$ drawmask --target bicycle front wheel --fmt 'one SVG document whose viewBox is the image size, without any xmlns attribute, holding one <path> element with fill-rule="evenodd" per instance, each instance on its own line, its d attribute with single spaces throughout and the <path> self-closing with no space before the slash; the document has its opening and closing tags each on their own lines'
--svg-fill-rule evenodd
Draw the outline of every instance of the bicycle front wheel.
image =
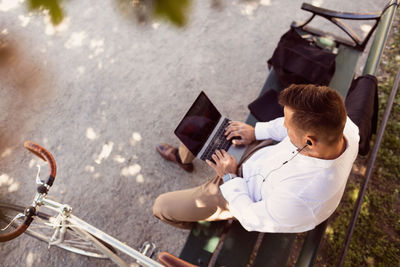
<svg viewBox="0 0 400 267">
<path fill-rule="evenodd" d="M 77 234 L 71 227 L 67 227 L 63 242 L 55 245 L 66 250 L 86 256 L 98 258 L 109 258 L 105 255 L 93 245 L 92 241 L 84 238 Z M 43 212 L 38 211 L 31 224 L 25 233 L 33 237 L 43 241 L 49 243 L 52 236 L 55 231 L 57 226 L 55 225 L 56 217 Z M 0 230 L 9 224 L 18 213 L 24 213 L 24 209 L 22 206 L 0 203 Z M 22 219 L 18 219 L 11 224 L 10 227 L 16 228 L 23 223 L 23 217 Z M 98 240 L 115 254 L 116 250 L 110 245 L 101 240 Z"/>
</svg>

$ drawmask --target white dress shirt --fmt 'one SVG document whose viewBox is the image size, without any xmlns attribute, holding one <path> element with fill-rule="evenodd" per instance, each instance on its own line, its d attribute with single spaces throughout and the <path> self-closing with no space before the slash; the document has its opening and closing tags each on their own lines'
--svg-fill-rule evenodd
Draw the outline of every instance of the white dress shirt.
<svg viewBox="0 0 400 267">
<path fill-rule="evenodd" d="M 272 139 L 280 142 L 275 145 L 265 147 L 255 152 L 243 165 L 243 178 L 237 177 L 225 183 L 220 186 L 221 192 L 229 204 L 230 211 L 246 230 L 264 232 L 301 232 L 310 230 L 330 216 L 337 207 L 343 194 L 348 177 L 358 153 L 358 145 L 359 141 L 358 128 L 348 117 L 345 125 L 344 134 L 346 141 L 346 149 L 338 158 L 331 160 L 320 159 L 303 155 L 297 152 L 297 148 L 291 142 L 283 125 L 284 117 L 269 122 L 256 124 L 255 133 L 257 140 Z"/>
</svg>

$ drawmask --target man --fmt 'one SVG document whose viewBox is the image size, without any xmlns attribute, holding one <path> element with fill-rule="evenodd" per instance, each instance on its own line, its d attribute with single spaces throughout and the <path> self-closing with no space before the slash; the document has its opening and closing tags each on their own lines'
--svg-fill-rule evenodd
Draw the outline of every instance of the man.
<svg viewBox="0 0 400 267">
<path fill-rule="evenodd" d="M 330 216 L 338 205 L 343 194 L 347 179 L 357 155 L 359 138 L 357 126 L 347 117 L 343 100 L 337 92 L 327 87 L 311 85 L 292 85 L 280 93 L 279 102 L 284 108 L 284 117 L 265 123 L 257 123 L 255 128 L 242 122 L 232 122 L 226 129 L 227 138 L 240 137 L 234 140 L 236 145 L 250 145 L 240 163 L 224 151 L 217 151 L 213 156 L 215 163 L 206 161 L 215 171 L 217 175 L 206 183 L 195 188 L 162 194 L 156 199 L 153 209 L 154 215 L 163 221 L 180 228 L 190 229 L 194 222 L 202 220 L 209 221 L 236 218 L 246 230 L 265 232 L 301 232 L 310 230 Z M 278 143 L 272 143 L 271 139 Z M 256 140 L 266 140 L 261 142 Z"/>
</svg>

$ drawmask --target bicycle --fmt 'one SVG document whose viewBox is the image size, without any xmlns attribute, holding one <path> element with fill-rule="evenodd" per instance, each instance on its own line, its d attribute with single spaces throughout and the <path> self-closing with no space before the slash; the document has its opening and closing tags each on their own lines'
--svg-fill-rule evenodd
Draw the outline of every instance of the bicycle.
<svg viewBox="0 0 400 267">
<path fill-rule="evenodd" d="M 72 214 L 72 209 L 69 205 L 59 203 L 55 200 L 51 200 L 47 194 L 55 179 L 57 167 L 54 158 L 51 153 L 41 146 L 31 141 L 26 141 L 23 146 L 37 156 L 48 163 L 50 169 L 50 173 L 46 183 L 40 179 L 40 166 L 38 166 L 38 171 L 35 182 L 39 185 L 31 206 L 24 208 L 22 206 L 0 203 L 0 242 L 5 242 L 13 239 L 24 233 L 43 241 L 47 242 L 50 246 L 54 245 L 69 251 L 90 257 L 103 258 L 108 258 L 120 266 L 152 266 L 160 267 L 164 266 L 151 258 L 155 248 L 155 244 L 146 241 L 138 251 L 132 248 L 100 230 Z M 129 264 L 117 255 L 117 250 L 133 258 L 136 262 Z M 41 209 L 45 208 L 46 212 L 39 211 L 39 207 Z"/>
</svg>

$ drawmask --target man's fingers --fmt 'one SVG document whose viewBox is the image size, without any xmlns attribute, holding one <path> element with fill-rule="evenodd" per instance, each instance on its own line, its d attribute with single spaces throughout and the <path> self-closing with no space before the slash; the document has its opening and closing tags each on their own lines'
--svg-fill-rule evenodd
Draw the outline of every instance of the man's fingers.
<svg viewBox="0 0 400 267">
<path fill-rule="evenodd" d="M 223 155 L 220 150 L 216 150 L 215 153 L 218 157 L 219 159 L 223 158 Z"/>
<path fill-rule="evenodd" d="M 232 132 L 225 138 L 228 140 L 230 140 L 235 137 L 241 137 L 240 133 L 236 131 L 237 132 Z"/>
<path fill-rule="evenodd" d="M 233 140 L 232 141 L 233 145 L 237 146 L 244 145 L 244 140 L 242 139 L 235 139 Z"/>
<path fill-rule="evenodd" d="M 214 161 L 215 161 L 215 165 L 218 165 L 219 159 L 219 157 L 215 154 L 214 154 L 211 156 Z"/>
<path fill-rule="evenodd" d="M 215 169 L 216 165 L 211 161 L 207 159 L 206 158 L 206 163 L 211 167 L 214 169 Z"/>
<path fill-rule="evenodd" d="M 239 127 L 234 125 L 230 125 L 226 127 L 225 130 L 225 135 L 227 135 L 231 133 L 239 130 Z"/>
</svg>

